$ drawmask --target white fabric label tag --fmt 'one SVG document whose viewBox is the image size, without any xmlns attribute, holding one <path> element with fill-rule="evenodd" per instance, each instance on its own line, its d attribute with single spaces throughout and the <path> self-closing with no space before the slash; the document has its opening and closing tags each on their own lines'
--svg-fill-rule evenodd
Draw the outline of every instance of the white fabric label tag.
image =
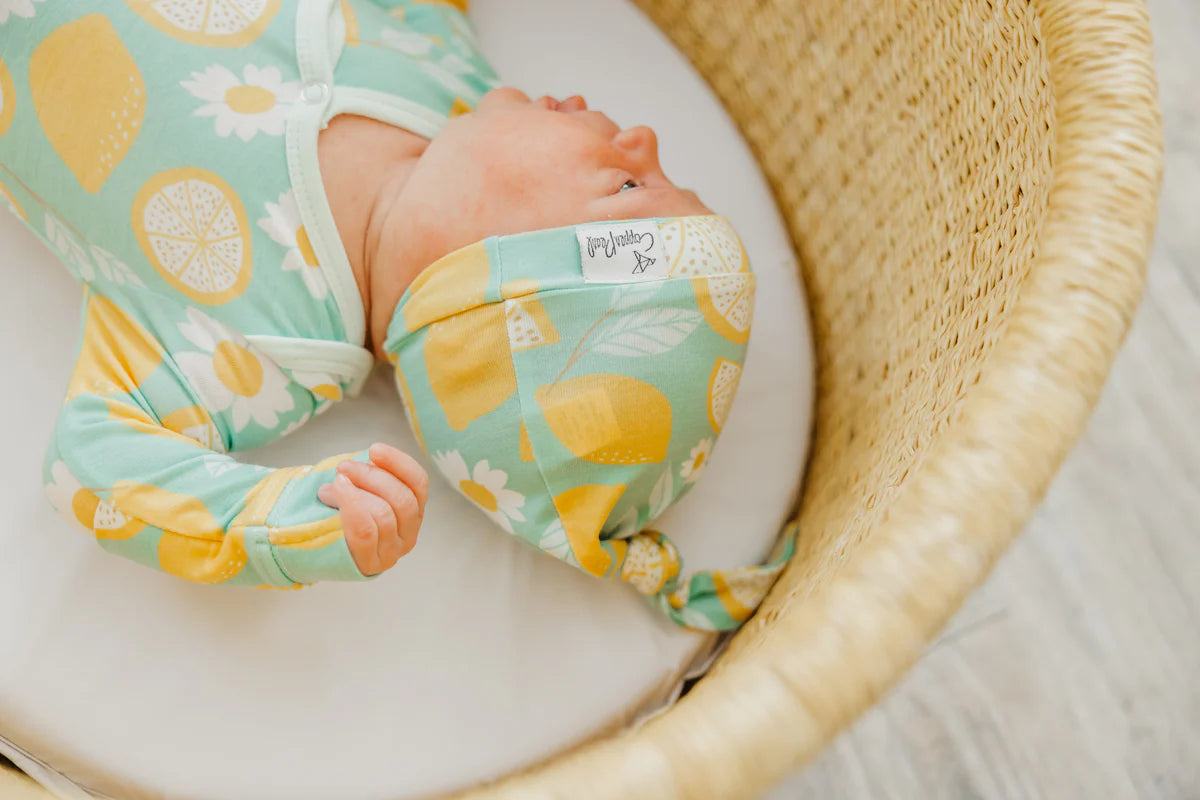
<svg viewBox="0 0 1200 800">
<path fill-rule="evenodd" d="M 580 225 L 576 229 L 580 249 L 583 279 L 587 283 L 623 283 L 666 279 L 669 268 L 658 225 L 652 221 L 637 220 L 611 223 Z"/>
</svg>

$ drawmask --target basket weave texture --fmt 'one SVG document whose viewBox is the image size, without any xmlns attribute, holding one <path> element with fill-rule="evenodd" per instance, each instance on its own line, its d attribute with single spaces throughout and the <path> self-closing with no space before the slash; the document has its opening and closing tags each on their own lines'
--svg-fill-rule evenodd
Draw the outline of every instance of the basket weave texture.
<svg viewBox="0 0 1200 800">
<path fill-rule="evenodd" d="M 635 800 L 753 798 L 815 754 L 905 672 L 1021 529 L 1087 419 L 1139 299 L 1150 246 L 1162 166 L 1160 123 L 1147 15 L 1142 2 L 1120 0 L 636 0 L 710 82 L 759 158 L 790 228 L 809 294 L 819 367 L 815 441 L 800 509 L 799 553 L 766 602 L 707 676 L 673 708 L 637 730 L 604 738 L 462 797 Z"/>
<path fill-rule="evenodd" d="M 754 798 L 813 755 L 902 676 L 1020 530 L 1085 425 L 1140 297 L 1156 213 L 1162 166 L 1161 127 L 1147 13 L 1142 2 L 1122 0 L 635 0 L 709 81 L 754 150 L 787 220 L 809 294 L 819 370 L 813 451 L 799 513 L 799 553 L 766 601 L 707 676 L 673 708 L 638 729 L 597 741 L 464 797 L 633 800 Z"/>
</svg>

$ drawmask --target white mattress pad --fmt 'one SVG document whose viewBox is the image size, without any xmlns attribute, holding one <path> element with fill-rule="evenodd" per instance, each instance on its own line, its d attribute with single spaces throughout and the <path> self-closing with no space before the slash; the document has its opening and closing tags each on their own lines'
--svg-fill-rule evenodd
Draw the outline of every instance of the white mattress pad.
<svg viewBox="0 0 1200 800">
<path fill-rule="evenodd" d="M 711 652 L 715 639 L 675 628 L 626 585 L 592 579 L 502 534 L 436 477 L 419 546 L 387 575 L 369 584 L 321 584 L 296 593 L 197 586 L 116 558 L 55 515 L 40 489 L 42 453 L 64 391 L 76 344 L 80 293 L 60 264 L 15 218 L 0 214 L 0 353 L 6 391 L 0 394 L 7 454 L 0 466 L 0 748 L 65 797 L 85 796 L 321 800 L 332 797 L 417 798 L 474 784 L 529 765 L 610 728 L 628 723 L 675 697 L 682 676 Z M 755 327 L 739 395 L 703 480 L 658 526 L 679 545 L 688 569 L 731 567 L 759 559 L 768 551 L 794 500 L 807 454 L 813 387 L 812 356 L 806 309 L 788 239 L 766 184 L 745 144 L 705 85 L 654 26 L 623 0 L 475 0 L 473 14 L 484 50 L 507 81 L 535 96 L 581 94 L 624 126 L 649 123 L 658 132 L 665 171 L 733 222 L 743 237 L 759 280 Z M 419 454 L 386 374 L 376 373 L 364 392 L 277 445 L 241 457 L 276 466 L 301 463 L 384 439 Z"/>
</svg>

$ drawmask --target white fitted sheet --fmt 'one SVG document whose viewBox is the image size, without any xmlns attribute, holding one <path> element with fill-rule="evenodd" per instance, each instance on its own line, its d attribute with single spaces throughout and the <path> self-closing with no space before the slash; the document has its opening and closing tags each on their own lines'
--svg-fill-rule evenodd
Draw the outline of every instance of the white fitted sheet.
<svg viewBox="0 0 1200 800">
<path fill-rule="evenodd" d="M 83 785 L 95 796 L 197 798 L 415 798 L 464 786 L 518 769 L 657 707 L 677 693 L 681 675 L 710 651 L 714 639 L 675 629 L 626 586 L 596 581 L 501 535 L 454 493 L 435 482 L 419 547 L 384 578 L 365 585 L 328 584 L 287 593 L 194 586 L 103 553 L 90 539 L 54 516 L 39 487 L 42 452 L 67 379 L 77 335 L 79 291 L 56 260 L 15 220 L 0 214 L 0 354 L 6 375 L 0 403 L 8 455 L 0 464 L 0 614 L 0 746 L 64 795 Z M 706 87 L 649 21 L 623 0 L 475 0 L 473 14 L 484 47 L 503 77 L 533 95 L 581 93 L 623 125 L 651 124 L 659 134 L 665 172 L 732 220 L 744 238 L 759 279 L 756 322 L 739 397 L 704 480 L 659 526 L 679 544 L 690 568 L 735 566 L 766 553 L 794 498 L 807 453 L 813 389 L 812 353 L 804 300 L 783 225 L 751 154 Z M 277 466 L 349 450 L 381 437 L 418 452 L 385 375 L 376 373 L 366 391 L 285 441 L 247 457 Z"/>
</svg>

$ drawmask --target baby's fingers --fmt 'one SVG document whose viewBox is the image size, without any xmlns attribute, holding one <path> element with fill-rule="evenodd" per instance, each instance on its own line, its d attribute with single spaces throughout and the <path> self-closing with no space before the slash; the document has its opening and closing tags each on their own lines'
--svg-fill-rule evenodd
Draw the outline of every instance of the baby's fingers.
<svg viewBox="0 0 1200 800">
<path fill-rule="evenodd" d="M 380 557 L 379 544 L 381 540 L 396 537 L 395 519 L 388 505 L 382 500 L 356 486 L 343 475 L 339 475 L 332 485 L 337 496 L 344 535 L 349 549 L 361 573 L 368 576 L 383 572 L 395 563 L 395 559 L 387 561 Z"/>
<path fill-rule="evenodd" d="M 419 507 L 420 514 L 423 515 L 427 499 L 429 480 L 427 472 L 413 457 L 394 447 L 377 442 L 369 450 L 369 456 L 373 464 L 393 475 L 405 484 L 415 496 Z"/>
<path fill-rule="evenodd" d="M 355 461 L 347 461 L 338 466 L 339 474 L 349 478 L 354 485 L 386 503 L 391 517 L 390 533 L 397 541 L 391 542 L 381 526 L 379 546 L 382 557 L 391 557 L 394 543 L 397 559 L 408 553 L 415 544 L 423 511 L 416 495 L 408 486 L 395 476 L 376 466 Z"/>
</svg>

